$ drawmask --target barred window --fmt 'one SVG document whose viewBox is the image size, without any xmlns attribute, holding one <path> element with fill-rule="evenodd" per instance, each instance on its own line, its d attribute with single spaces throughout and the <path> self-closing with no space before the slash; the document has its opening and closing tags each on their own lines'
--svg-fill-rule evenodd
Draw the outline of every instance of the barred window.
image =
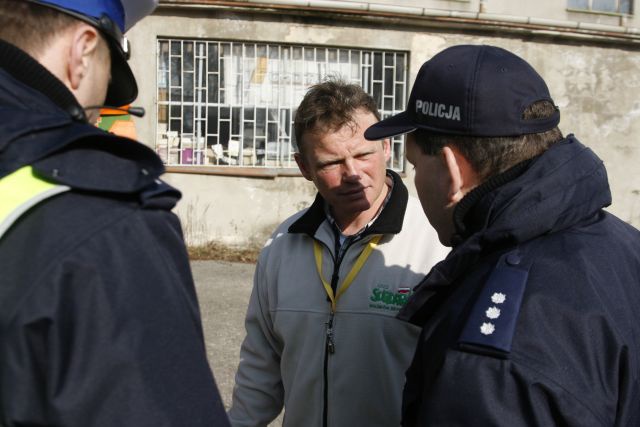
<svg viewBox="0 0 640 427">
<path fill-rule="evenodd" d="M 633 14 L 632 0 L 568 0 L 568 6 L 570 9 L 594 11 L 595 12 L 601 12 L 625 14 Z"/>
<path fill-rule="evenodd" d="M 384 118 L 404 110 L 406 104 L 407 82 L 407 52 L 294 45 L 266 44 L 243 42 L 167 39 L 161 38 L 157 44 L 157 64 L 158 74 L 156 151 L 167 165 L 183 165 L 245 167 L 296 168 L 293 156 L 296 146 L 292 123 L 295 110 L 309 87 L 329 76 L 338 77 L 360 85 L 373 96 Z M 404 165 L 404 138 L 398 137 L 392 141 L 392 155 L 389 167 L 402 172 Z"/>
</svg>

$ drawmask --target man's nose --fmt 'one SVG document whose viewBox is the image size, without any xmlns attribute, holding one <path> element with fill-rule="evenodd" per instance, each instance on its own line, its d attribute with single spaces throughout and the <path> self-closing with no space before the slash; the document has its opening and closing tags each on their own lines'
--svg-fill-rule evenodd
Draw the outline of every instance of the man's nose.
<svg viewBox="0 0 640 427">
<path fill-rule="evenodd" d="M 354 159 L 347 159 L 344 163 L 343 174 L 343 179 L 347 181 L 359 181 L 360 177 L 360 173 L 358 168 Z"/>
</svg>

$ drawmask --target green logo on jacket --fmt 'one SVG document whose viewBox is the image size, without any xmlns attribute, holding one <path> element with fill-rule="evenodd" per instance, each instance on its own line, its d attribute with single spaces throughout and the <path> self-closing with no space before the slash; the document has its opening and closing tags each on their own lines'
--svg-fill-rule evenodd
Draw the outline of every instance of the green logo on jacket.
<svg viewBox="0 0 640 427">
<path fill-rule="evenodd" d="M 411 289 L 407 287 L 401 287 L 394 291 L 389 290 L 390 286 L 381 284 L 374 288 L 369 298 L 370 302 L 368 307 L 372 308 L 397 311 L 406 304 L 411 293 Z"/>
</svg>

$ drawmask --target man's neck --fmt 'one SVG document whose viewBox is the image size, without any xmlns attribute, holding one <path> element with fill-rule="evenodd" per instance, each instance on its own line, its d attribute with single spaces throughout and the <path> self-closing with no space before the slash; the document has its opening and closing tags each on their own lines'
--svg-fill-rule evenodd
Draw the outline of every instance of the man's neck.
<svg viewBox="0 0 640 427">
<path fill-rule="evenodd" d="M 332 215 L 342 234 L 346 236 L 350 236 L 356 234 L 370 223 L 380 212 L 392 186 L 392 178 L 388 175 L 385 182 L 386 184 L 383 188 L 380 194 L 368 210 L 352 214 L 346 214 L 337 212 L 332 208 Z"/>
</svg>

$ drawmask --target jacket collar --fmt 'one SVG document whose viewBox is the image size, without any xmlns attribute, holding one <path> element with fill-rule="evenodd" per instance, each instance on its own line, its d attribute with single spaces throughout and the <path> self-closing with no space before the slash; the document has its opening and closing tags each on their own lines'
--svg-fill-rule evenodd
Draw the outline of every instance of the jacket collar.
<svg viewBox="0 0 640 427">
<path fill-rule="evenodd" d="M 452 243 L 454 247 L 462 243 L 475 232 L 488 227 L 490 209 L 483 209 L 483 205 L 492 204 L 486 202 L 494 199 L 495 193 L 493 191 L 522 175 L 533 159 L 529 159 L 522 162 L 502 173 L 490 178 L 485 182 L 468 193 L 458 204 L 454 210 L 453 217 L 455 233 L 452 237 Z"/>
<path fill-rule="evenodd" d="M 398 234 L 402 229 L 403 222 L 408 200 L 408 190 L 397 173 L 391 170 L 387 170 L 387 174 L 393 179 L 393 190 L 388 202 L 378 217 L 374 222 L 365 232 L 365 234 Z M 318 192 L 314 201 L 304 214 L 289 227 L 289 233 L 300 233 L 314 236 L 319 227 L 326 219 L 324 208 L 326 203 Z"/>
<path fill-rule="evenodd" d="M 555 144 L 540 156 L 520 164 L 498 176 L 492 178 L 464 197 L 454 212 L 456 227 L 456 239 L 454 247 L 445 260 L 438 263 L 418 286 L 406 305 L 401 309 L 398 318 L 422 325 L 443 299 L 455 288 L 454 284 L 479 262 L 479 258 L 491 252 L 497 252 L 529 241 L 543 235 L 565 229 L 585 221 L 592 221 L 602 209 L 611 203 L 611 196 L 605 170 L 602 161 L 590 150 L 570 135 L 565 139 Z"/>
<path fill-rule="evenodd" d="M 82 121 L 86 121 L 86 117 L 82 108 L 77 101 L 75 97 L 64 84 L 47 69 L 25 52 L 13 45 L 5 41 L 0 39 L 0 67 L 18 82 L 27 87 L 39 92 L 59 108 L 65 111 L 76 120 Z M 33 104 L 29 106 L 33 109 Z"/>
</svg>

